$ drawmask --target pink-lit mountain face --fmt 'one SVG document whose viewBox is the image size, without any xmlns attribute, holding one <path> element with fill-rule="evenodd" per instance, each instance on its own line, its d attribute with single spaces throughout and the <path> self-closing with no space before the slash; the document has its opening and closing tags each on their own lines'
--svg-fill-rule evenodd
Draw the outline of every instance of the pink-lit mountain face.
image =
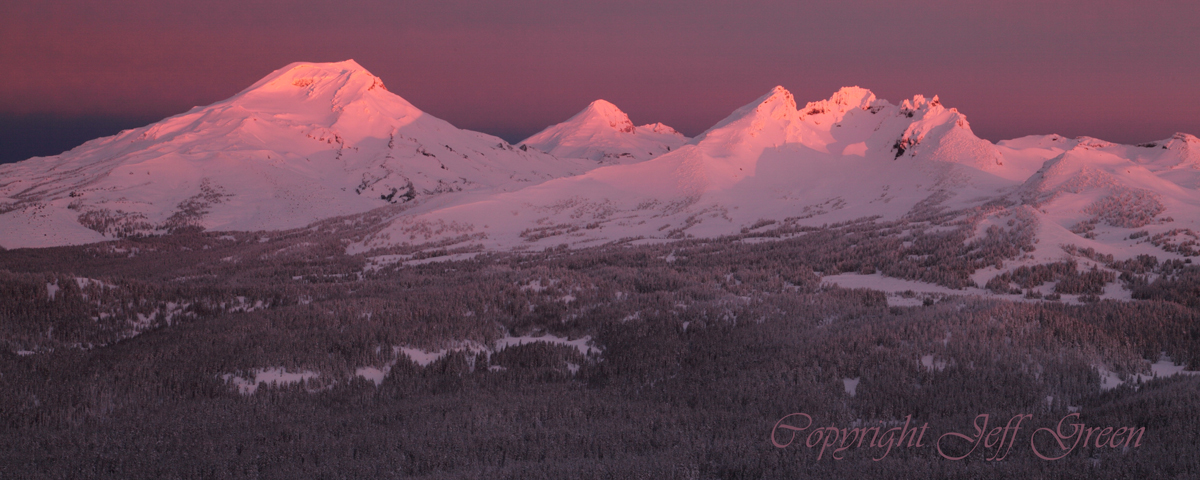
<svg viewBox="0 0 1200 480">
<path fill-rule="evenodd" d="M 127 235 L 163 233 L 186 228 L 229 230 L 283 229 L 302 226 L 319 219 L 370 210 L 381 206 L 449 194 L 511 190 L 559 177 L 582 173 L 595 162 L 556 158 L 534 150 L 522 151 L 493 136 L 459 129 L 424 112 L 387 90 L 383 82 L 352 60 L 338 63 L 294 63 L 273 73 L 229 99 L 113 136 L 94 140 L 63 154 L 0 166 L 0 245 L 6 248 L 88 243 Z"/>
<path fill-rule="evenodd" d="M 979 225 L 976 238 L 1011 229 L 1033 229 L 1043 243 L 1080 245 L 1123 258 L 1143 253 L 1181 255 L 1178 247 L 1200 218 L 1200 142 L 1186 133 L 1146 145 L 1118 145 L 1090 138 L 1028 137 L 993 144 L 976 136 L 963 113 L 921 95 L 893 104 L 860 87 L 845 87 L 826 99 L 798 106 L 791 93 L 778 86 L 691 140 L 660 124 L 636 126 L 616 106 L 602 100 L 513 147 L 494 137 L 459 129 L 425 113 L 385 89 L 382 82 L 352 61 L 329 64 L 294 64 L 277 71 L 232 98 L 142 128 L 95 140 L 64 154 L 0 167 L 0 245 L 6 248 L 86 243 L 135 234 L 158 234 L 189 229 L 252 230 L 299 227 L 324 218 L 404 204 L 377 233 L 349 247 L 352 253 L 405 244 L 417 247 L 430 242 L 494 250 L 596 245 L 627 240 L 659 241 L 733 234 L 769 225 L 817 226 L 866 218 L 886 221 L 918 217 L 932 211 L 957 212 Z M 1055 261 L 1059 249 L 1041 248 L 1026 261 Z M 1137 239 L 1153 235 L 1168 239 L 1151 244 Z"/>
</svg>

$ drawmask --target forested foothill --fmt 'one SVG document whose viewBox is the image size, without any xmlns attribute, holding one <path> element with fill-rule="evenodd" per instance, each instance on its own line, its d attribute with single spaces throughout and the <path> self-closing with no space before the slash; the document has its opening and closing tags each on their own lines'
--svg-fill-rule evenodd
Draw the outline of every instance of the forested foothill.
<svg viewBox="0 0 1200 480">
<path fill-rule="evenodd" d="M 482 252 L 463 240 L 346 255 L 346 244 L 362 239 L 377 224 L 369 215 L 341 218 L 286 232 L 194 232 L 81 246 L 0 251 L 0 478 L 886 478 L 1037 478 L 1196 478 L 1200 471 L 1200 375 L 1155 376 L 1150 365 L 1163 360 L 1200 370 L 1200 270 L 1186 261 L 1145 256 L 1122 261 L 1076 246 L 1035 245 L 1031 216 L 999 206 L 965 215 L 931 213 L 890 222 L 870 218 L 817 228 L 790 222 L 760 222 L 736 236 L 657 243 L 632 238 L 598 247 L 501 253 Z M 961 461 L 944 460 L 933 448 L 898 448 L 877 462 L 871 450 L 848 450 L 840 461 L 804 447 L 775 448 L 769 435 L 780 417 L 805 412 L 823 426 L 894 424 L 908 416 L 935 432 L 969 432 L 976 415 L 1032 414 L 1009 457 L 995 462 L 983 447 Z M 1059 461 L 1040 460 L 1029 450 L 1029 433 L 1076 411 L 1088 426 L 1146 428 L 1139 448 L 1080 447 Z M 992 296 L 931 295 L 919 306 L 891 306 L 883 291 L 837 288 L 820 277 L 847 272 L 883 275 L 953 288 L 988 288 Z M 1065 250 L 1062 262 L 1022 265 L 977 286 L 970 275 L 1049 248 Z M 235 382 L 268 371 L 302 374 L 295 383 L 259 383 L 251 394 Z M 1038 297 L 1032 291 L 1054 281 L 1054 295 L 1078 295 L 1079 303 Z M 1102 299 L 1098 294 L 1115 287 L 1130 290 L 1131 302 Z M 1011 220 L 977 230 L 985 215 Z M 499 342 L 513 337 L 562 340 Z M 587 349 L 564 343 L 588 337 Z M 364 371 L 387 372 L 374 380 Z"/>
</svg>

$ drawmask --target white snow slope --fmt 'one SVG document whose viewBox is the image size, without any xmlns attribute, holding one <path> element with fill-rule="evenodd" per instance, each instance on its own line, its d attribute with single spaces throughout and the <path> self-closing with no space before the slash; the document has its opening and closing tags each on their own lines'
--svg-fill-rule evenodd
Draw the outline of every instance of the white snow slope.
<svg viewBox="0 0 1200 480">
<path fill-rule="evenodd" d="M 604 100 L 596 100 L 579 113 L 562 123 L 551 126 L 520 143 L 560 157 L 569 158 L 584 158 L 607 164 L 640 162 L 666 153 L 683 145 L 689 139 L 668 126 L 658 123 L 644 125 L 635 127 L 626 114 L 614 105 Z"/>
<path fill-rule="evenodd" d="M 89 243 L 124 235 L 162 232 L 195 227 L 219 230 L 281 229 L 303 226 L 318 219 L 370 210 L 387 204 L 460 191 L 513 190 L 554 178 L 581 173 L 594 166 L 594 162 L 554 158 L 540 152 L 518 150 L 496 137 L 460 129 L 427 114 L 386 89 L 382 81 L 351 60 L 338 63 L 293 63 L 271 74 L 232 98 L 110 137 L 96 139 L 62 154 L 0 166 L 0 246 L 7 248 Z"/>
</svg>

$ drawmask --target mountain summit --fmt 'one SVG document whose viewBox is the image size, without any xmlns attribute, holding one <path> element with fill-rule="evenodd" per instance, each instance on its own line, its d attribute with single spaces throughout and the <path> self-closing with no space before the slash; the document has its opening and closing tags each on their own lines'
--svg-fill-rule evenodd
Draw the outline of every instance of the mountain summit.
<svg viewBox="0 0 1200 480">
<path fill-rule="evenodd" d="M 572 122 L 588 124 L 595 122 L 602 123 L 606 123 L 613 129 L 623 133 L 635 133 L 635 127 L 626 114 L 613 104 L 603 99 L 599 99 L 588 105 L 585 109 L 567 121 Z"/>
<path fill-rule="evenodd" d="M 683 145 L 688 139 L 671 128 L 660 123 L 649 124 L 635 127 L 626 114 L 610 102 L 603 100 L 596 100 L 565 122 L 552 126 L 528 138 L 521 143 L 559 157 L 587 159 L 607 164 L 620 163 L 634 163 L 664 154 Z"/>
</svg>

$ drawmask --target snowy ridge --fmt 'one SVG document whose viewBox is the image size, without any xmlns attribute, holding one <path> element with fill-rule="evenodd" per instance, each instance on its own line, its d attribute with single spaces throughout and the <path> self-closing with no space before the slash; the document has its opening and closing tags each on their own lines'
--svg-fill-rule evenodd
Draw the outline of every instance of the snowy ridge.
<svg viewBox="0 0 1200 480">
<path fill-rule="evenodd" d="M 859 87 L 845 87 L 828 98 L 798 108 L 791 92 L 777 86 L 672 152 L 640 163 L 600 168 L 579 176 L 554 180 L 519 191 L 415 213 L 395 221 L 378 236 L 351 247 L 351 252 L 439 239 L 412 234 L 432 222 L 474 226 L 486 236 L 473 245 L 487 249 L 523 249 L 562 245 L 587 246 L 633 238 L 649 242 L 733 234 L 766 224 L 815 226 L 867 217 L 895 220 L 928 208 L 956 209 L 992 205 L 1016 206 L 1046 246 L 1022 262 L 1057 262 L 1064 254 L 1056 245 L 1077 245 L 1122 258 L 1157 252 L 1171 258 L 1187 250 L 1163 250 L 1131 238 L 1161 233 L 1175 236 L 1165 242 L 1186 246 L 1188 231 L 1200 219 L 1199 174 L 1195 157 L 1200 145 L 1194 136 L 1178 134 L 1167 140 L 1139 146 L 1120 145 L 1089 137 L 1033 136 L 993 144 L 974 135 L 964 114 L 941 104 L 940 98 L 918 95 L 894 105 Z M 1008 229 L 1010 210 L 982 222 Z"/>
<path fill-rule="evenodd" d="M 397 243 L 421 242 L 410 233 L 423 222 L 439 221 L 478 226 L 487 236 L 484 248 L 524 248 L 562 243 L 584 245 L 633 237 L 662 240 L 730 234 L 763 219 L 787 220 L 793 223 L 817 225 L 876 215 L 897 219 L 933 195 L 949 195 L 954 206 L 974 205 L 1019 185 L 977 167 L 999 158 L 994 145 L 974 137 L 961 114 L 919 97 L 898 106 L 876 99 L 868 90 L 848 86 L 827 100 L 798 109 L 791 93 L 779 86 L 733 113 L 682 147 L 642 163 L 604 167 L 576 177 L 560 179 L 477 202 L 457 205 L 399 220 L 377 237 L 353 248 L 356 252 Z M 986 156 L 961 158 L 951 152 L 981 152 Z M 903 151 L 897 149 L 902 139 L 911 139 Z"/>
</svg>

